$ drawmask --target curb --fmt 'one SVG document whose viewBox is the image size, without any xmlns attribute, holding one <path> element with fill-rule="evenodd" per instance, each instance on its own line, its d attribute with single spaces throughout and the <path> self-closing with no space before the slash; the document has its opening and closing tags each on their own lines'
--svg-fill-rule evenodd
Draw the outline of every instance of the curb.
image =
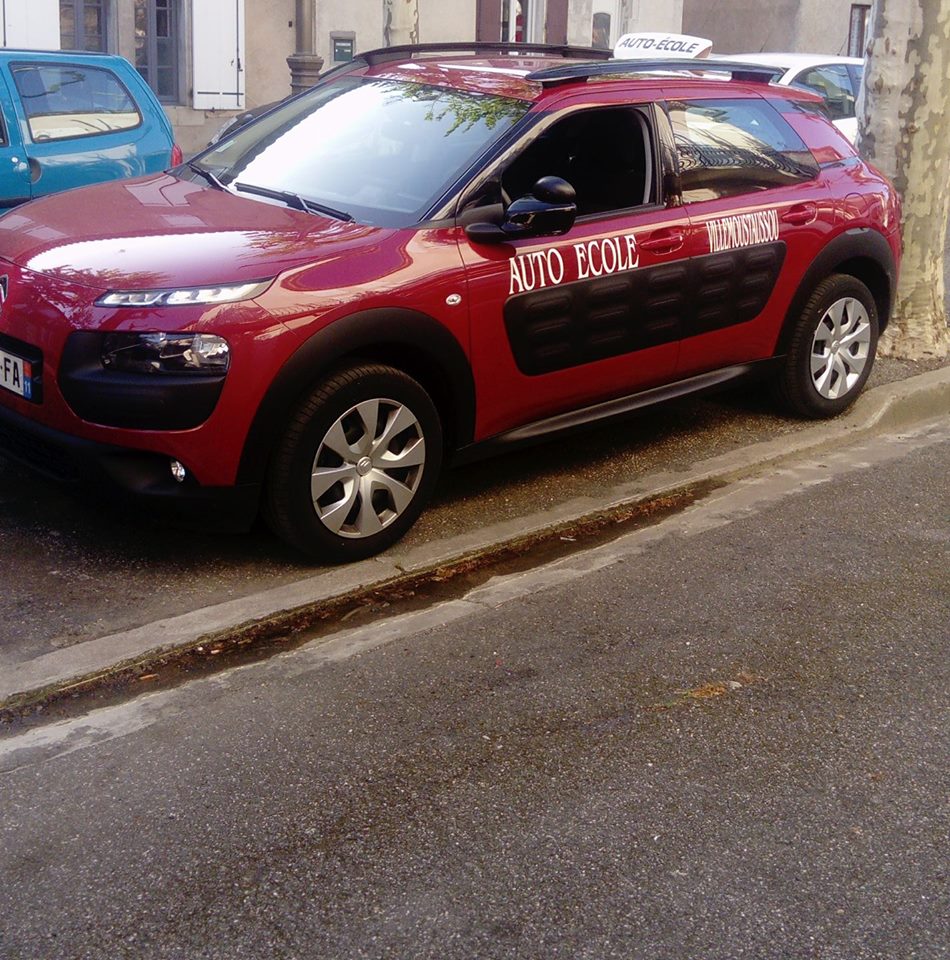
<svg viewBox="0 0 950 960">
<path fill-rule="evenodd" d="M 950 366 L 868 390 L 845 417 L 808 427 L 793 435 L 758 443 L 698 462 L 687 474 L 659 472 L 612 487 L 599 498 L 577 498 L 542 511 L 442 541 L 391 549 L 386 555 L 344 567 L 327 569 L 297 582 L 85 642 L 9 667 L 0 678 L 0 710 L 19 708 L 63 690 L 217 640 L 262 626 L 273 632 L 292 629 L 310 612 L 331 603 L 356 600 L 369 592 L 452 565 L 491 556 L 529 538 L 661 496 L 668 496 L 708 481 L 727 483 L 789 459 L 846 445 L 876 431 L 895 430 L 950 413 Z"/>
</svg>

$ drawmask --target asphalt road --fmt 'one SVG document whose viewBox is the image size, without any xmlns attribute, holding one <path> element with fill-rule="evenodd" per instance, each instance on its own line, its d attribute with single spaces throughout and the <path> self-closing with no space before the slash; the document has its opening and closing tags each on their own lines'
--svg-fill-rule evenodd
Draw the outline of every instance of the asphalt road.
<svg viewBox="0 0 950 960">
<path fill-rule="evenodd" d="M 687 510 L 610 544 L 534 571 L 490 582 L 463 599 L 349 629 L 327 643 L 44 727 L 10 731 L 0 744 L 0 956 L 7 960 L 42 958 L 592 958 L 930 959 L 950 956 L 950 811 L 949 726 L 950 426 L 939 424 L 905 437 L 889 437 L 717 491 Z"/>
</svg>

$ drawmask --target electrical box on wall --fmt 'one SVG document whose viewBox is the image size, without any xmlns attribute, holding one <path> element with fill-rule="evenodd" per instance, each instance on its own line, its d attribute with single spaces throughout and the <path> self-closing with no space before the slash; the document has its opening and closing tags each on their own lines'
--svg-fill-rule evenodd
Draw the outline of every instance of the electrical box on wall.
<svg viewBox="0 0 950 960">
<path fill-rule="evenodd" d="M 333 62 L 337 63 L 349 61 L 353 59 L 355 51 L 355 34 L 350 32 L 344 33 L 331 33 L 330 37 L 331 43 L 331 53 Z"/>
</svg>

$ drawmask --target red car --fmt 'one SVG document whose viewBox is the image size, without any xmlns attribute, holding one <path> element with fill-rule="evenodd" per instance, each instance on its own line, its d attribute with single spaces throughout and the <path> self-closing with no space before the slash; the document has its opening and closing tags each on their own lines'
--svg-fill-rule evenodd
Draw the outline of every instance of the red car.
<svg viewBox="0 0 950 960">
<path fill-rule="evenodd" d="M 217 508 L 248 524 L 261 507 L 278 534 L 312 556 L 335 561 L 365 557 L 395 542 L 420 513 L 443 465 L 751 375 L 770 377 L 787 409 L 810 418 L 836 415 L 854 400 L 869 374 L 879 333 L 889 315 L 900 252 L 898 196 L 823 116 L 816 96 L 770 83 L 771 69 L 729 62 L 603 61 L 599 51 L 500 45 L 448 45 L 367 52 L 185 164 L 163 174 L 84 189 L 27 204 L 0 217 L 0 449 L 53 475 L 111 485 L 153 500 Z"/>
</svg>

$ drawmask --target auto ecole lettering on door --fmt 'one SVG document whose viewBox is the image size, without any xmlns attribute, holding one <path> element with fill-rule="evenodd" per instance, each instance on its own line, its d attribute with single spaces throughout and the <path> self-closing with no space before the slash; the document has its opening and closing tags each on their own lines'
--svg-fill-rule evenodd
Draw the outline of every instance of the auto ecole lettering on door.
<svg viewBox="0 0 950 960">
<path fill-rule="evenodd" d="M 635 233 L 596 238 L 513 255 L 509 261 L 509 288 L 504 310 L 505 327 L 517 366 L 526 376 L 543 374 L 652 347 L 725 326 L 745 322 L 760 313 L 773 287 L 784 257 L 785 244 L 778 241 L 779 216 L 775 209 L 720 217 L 705 223 L 710 253 L 689 259 L 682 258 L 643 267 Z"/>
<path fill-rule="evenodd" d="M 573 281 L 614 274 L 636 268 L 639 264 L 639 255 L 634 234 L 626 234 L 618 237 L 598 238 L 574 244 L 566 251 L 567 257 L 557 248 L 516 255 L 509 260 L 510 274 L 509 296 L 561 284 L 567 272 L 567 262 L 571 264 L 570 276 Z"/>
</svg>

